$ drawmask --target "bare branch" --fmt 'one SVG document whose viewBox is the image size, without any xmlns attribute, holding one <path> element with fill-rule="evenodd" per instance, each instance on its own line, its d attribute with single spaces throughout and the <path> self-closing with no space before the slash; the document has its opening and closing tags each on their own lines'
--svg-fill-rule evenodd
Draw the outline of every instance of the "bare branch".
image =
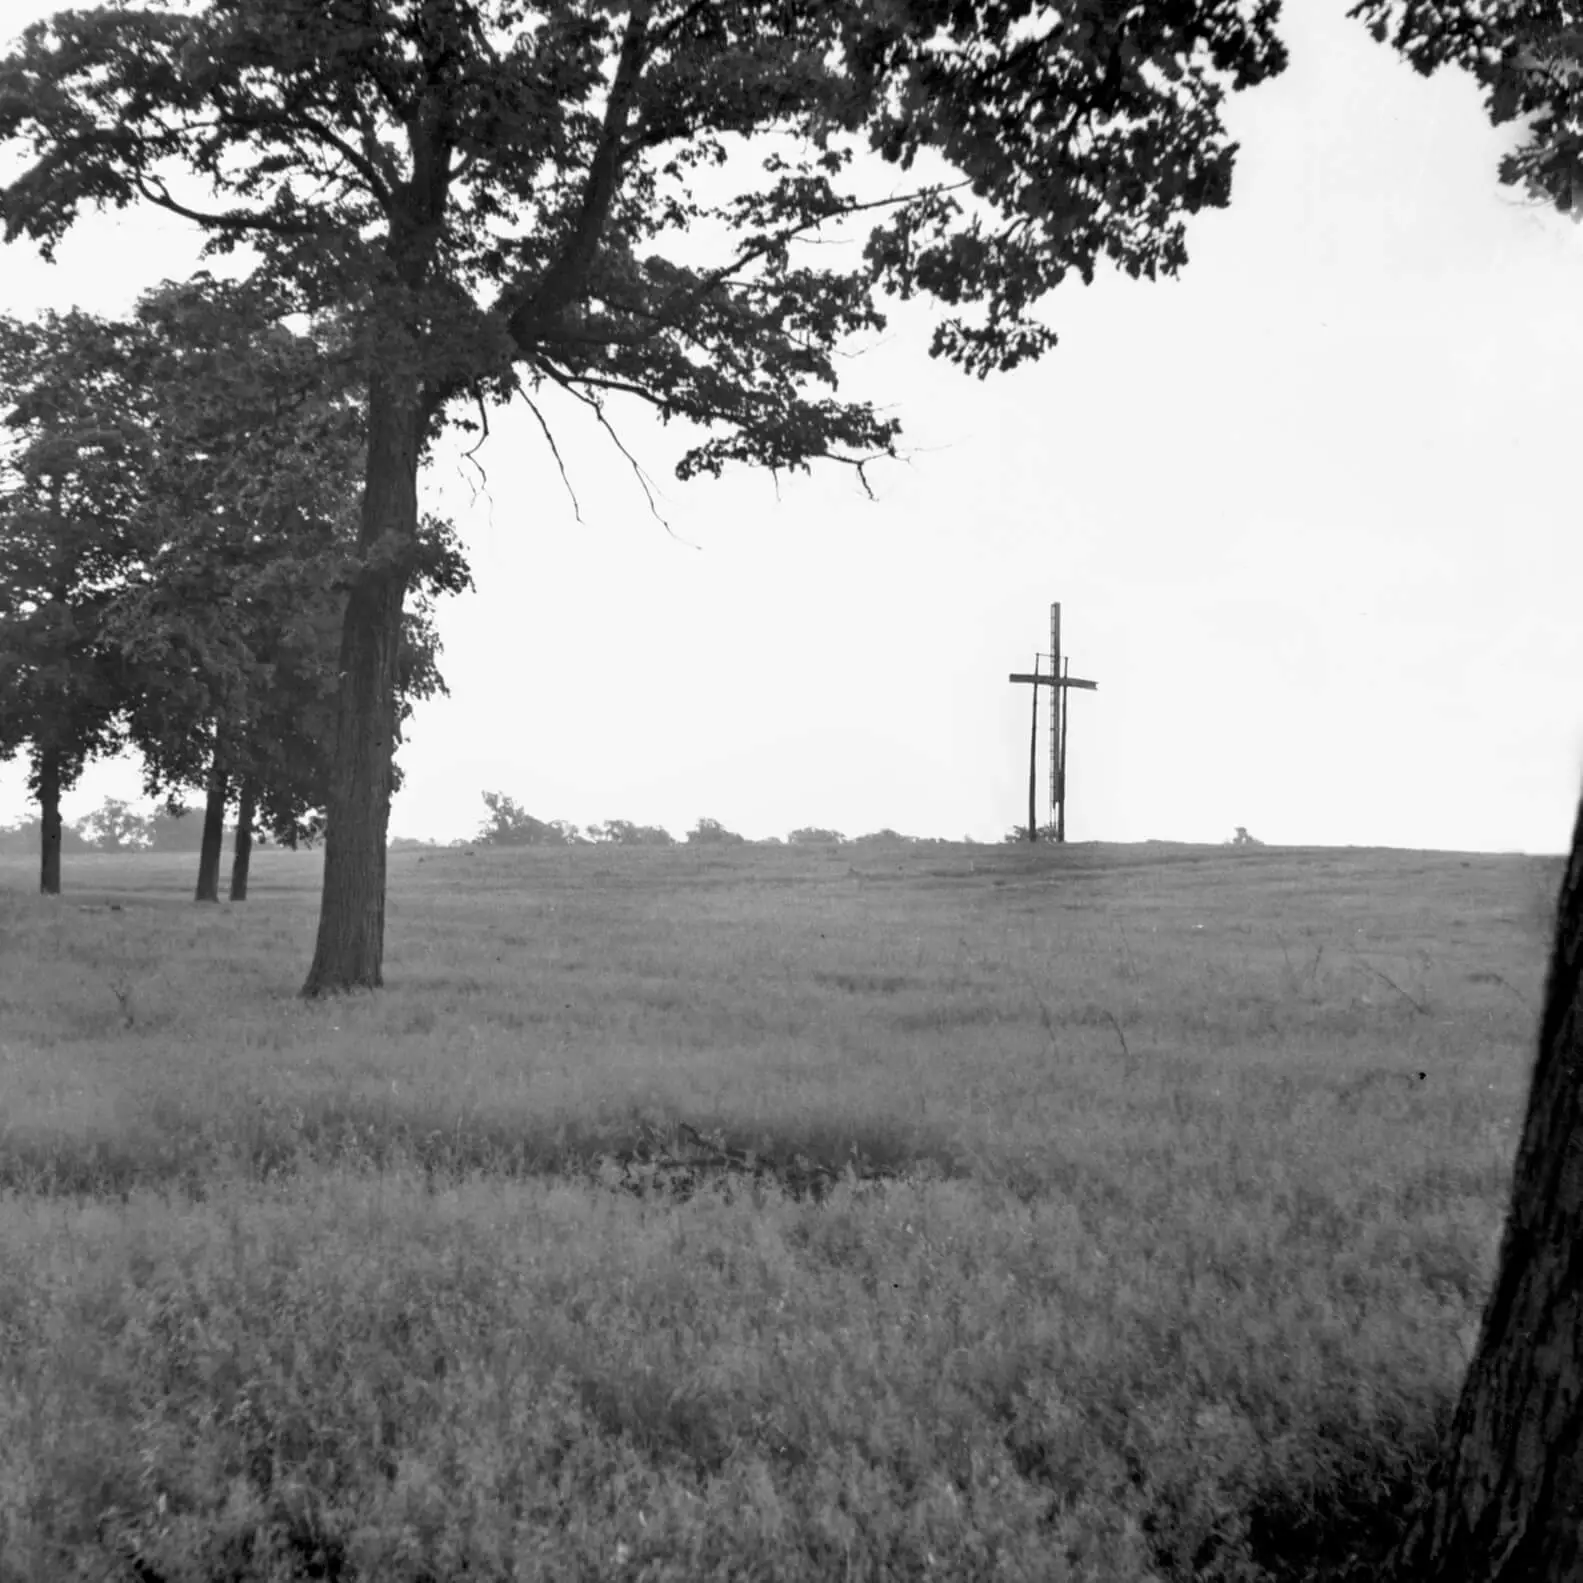
<svg viewBox="0 0 1583 1583">
<path fill-rule="evenodd" d="M 604 414 L 602 404 L 597 397 L 579 389 L 566 377 L 551 369 L 549 377 L 593 412 L 597 421 L 629 464 L 645 495 L 651 513 L 670 536 L 694 549 L 699 547 L 677 535 L 668 520 L 659 513 L 648 476 L 640 464 L 628 449 Z"/>
<path fill-rule="evenodd" d="M 371 194 L 388 214 L 391 206 L 390 191 L 385 176 L 375 165 L 375 156 L 382 153 L 371 124 L 365 116 L 361 121 L 360 130 L 364 145 L 364 153 L 360 154 L 314 118 L 304 115 L 300 123 L 313 133 L 320 141 L 336 151 L 363 179 Z"/>
<path fill-rule="evenodd" d="M 570 482 L 564 462 L 552 431 L 541 411 L 526 391 L 521 391 L 522 398 L 537 421 L 546 439 L 559 470 L 561 478 L 573 505 L 575 519 L 579 524 L 583 523 L 578 499 Z"/>
<path fill-rule="evenodd" d="M 547 376 L 599 411 L 598 406 L 584 392 L 573 388 L 574 383 L 638 397 L 665 415 L 675 415 L 679 409 L 673 408 L 666 397 L 626 381 L 583 373 L 569 374 L 544 361 L 540 365 Z M 890 452 L 873 452 L 863 456 L 848 456 L 825 450 L 812 454 L 819 459 L 853 467 L 869 499 L 875 499 L 865 470 L 872 462 L 894 458 Z M 699 401 L 681 410 L 681 415 L 698 424 L 718 423 L 731 424 L 738 422 L 728 411 Z M 772 476 L 777 476 L 777 469 L 770 467 Z"/>
<path fill-rule="evenodd" d="M 478 443 L 463 453 L 465 458 L 471 460 L 490 436 L 487 408 L 481 393 L 474 391 L 474 401 L 479 413 L 481 433 Z"/>
</svg>

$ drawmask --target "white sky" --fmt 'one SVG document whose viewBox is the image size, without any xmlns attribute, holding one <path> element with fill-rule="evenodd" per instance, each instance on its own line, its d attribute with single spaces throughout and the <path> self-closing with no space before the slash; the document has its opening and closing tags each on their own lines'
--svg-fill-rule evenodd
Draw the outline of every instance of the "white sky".
<svg viewBox="0 0 1583 1583">
<path fill-rule="evenodd" d="M 1583 362 L 1583 232 L 1496 183 L 1495 163 L 1514 135 L 1490 130 L 1471 81 L 1419 78 L 1344 16 L 1347 0 L 1303 0 L 1282 22 L 1293 63 L 1277 82 L 1233 100 L 1229 119 L 1242 144 L 1231 209 L 1195 221 L 1180 282 L 1065 286 L 1046 305 L 1062 344 L 1038 366 L 981 384 L 926 358 L 928 314 L 897 310 L 883 344 L 853 365 L 848 389 L 897 408 L 912 459 L 873 469 L 874 504 L 844 468 L 774 483 L 755 472 L 681 485 L 671 473 L 681 442 L 637 413 L 616 414 L 625 440 L 659 484 L 674 538 L 655 522 L 625 463 L 580 415 L 549 407 L 585 519 L 579 525 L 532 417 L 496 411 L 481 483 L 450 448 L 428 472 L 424 506 L 453 516 L 480 589 L 440 608 L 450 698 L 421 707 L 409 729 L 391 832 L 448 839 L 473 833 L 486 789 L 506 791 L 537 817 L 663 823 L 679 836 L 703 814 L 754 837 L 806 825 L 993 840 L 1026 815 L 1028 691 L 1005 680 L 1048 644 L 1048 604 L 1059 598 L 1072 671 L 1101 685 L 1074 698 L 1070 736 L 1068 838 L 1225 840 L 1239 824 L 1267 842 L 1564 851 L 1583 769 L 1583 550 L 1572 482 Z M 24 243 L 0 250 L 4 306 L 124 310 L 139 290 L 190 269 L 198 242 L 181 221 L 144 214 L 86 218 L 49 267 Z M 64 804 L 68 819 L 141 786 L 131 761 L 93 765 Z M 27 813 L 22 760 L 0 768 L 0 821 Z M 10 0 L 13 26 L 55 6 Z"/>
</svg>

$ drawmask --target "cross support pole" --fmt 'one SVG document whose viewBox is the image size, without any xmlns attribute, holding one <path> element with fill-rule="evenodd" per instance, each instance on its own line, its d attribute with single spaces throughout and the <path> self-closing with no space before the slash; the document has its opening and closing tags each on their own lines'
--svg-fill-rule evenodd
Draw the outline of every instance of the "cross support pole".
<svg viewBox="0 0 1583 1583">
<path fill-rule="evenodd" d="M 1061 726 L 1067 712 L 1063 707 L 1065 699 L 1062 689 L 1055 687 L 1050 693 L 1051 711 L 1050 725 L 1051 737 L 1050 762 L 1050 806 L 1053 818 L 1060 803 L 1060 756 Z M 1050 650 L 1052 675 L 1059 677 L 1063 674 L 1063 660 L 1061 642 L 1061 606 L 1058 601 L 1050 606 Z M 1058 820 L 1057 825 L 1057 841 L 1064 840 L 1064 833 Z M 1032 690 L 1035 699 L 1040 695 L 1036 685 Z"/>
<path fill-rule="evenodd" d="M 1032 699 L 1028 799 L 1028 828 L 1030 844 L 1036 840 L 1037 737 L 1039 688 L 1035 685 L 1030 695 Z M 1036 654 L 1034 676 L 1038 679 L 1039 656 Z"/>
</svg>

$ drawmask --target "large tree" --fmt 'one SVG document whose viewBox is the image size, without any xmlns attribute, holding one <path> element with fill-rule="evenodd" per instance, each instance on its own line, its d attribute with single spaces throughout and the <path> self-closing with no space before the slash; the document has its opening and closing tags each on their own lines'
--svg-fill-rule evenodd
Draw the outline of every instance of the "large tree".
<svg viewBox="0 0 1583 1583">
<path fill-rule="evenodd" d="M 1185 216 L 1228 201 L 1235 152 L 1220 119 L 1226 91 L 1258 83 L 1283 67 L 1274 0 L 1076 1 L 1056 8 L 1030 0 L 828 0 L 552 0 L 215 0 L 199 12 L 122 8 L 64 14 L 33 28 L 0 70 L 0 133 L 32 161 L 0 195 L 7 239 L 28 235 L 49 253 L 85 204 L 153 203 L 202 225 L 219 251 L 250 243 L 262 278 L 306 310 L 346 313 L 367 376 L 366 484 L 359 532 L 366 560 L 347 601 L 320 927 L 305 994 L 381 983 L 386 840 L 400 615 L 419 549 L 416 477 L 421 456 L 457 404 L 560 386 L 602 417 L 607 397 L 627 395 L 700 430 L 676 467 L 683 478 L 738 462 L 795 469 L 825 457 L 856 465 L 894 450 L 896 422 L 836 393 L 835 353 L 852 335 L 884 325 L 875 294 L 928 294 L 947 305 L 930 349 L 979 376 L 1041 355 L 1056 337 L 1034 310 L 1048 289 L 1107 260 L 1134 275 L 1173 274 L 1185 262 Z M 806 243 L 854 221 L 869 233 L 846 267 Z"/>
<path fill-rule="evenodd" d="M 1396 1576 L 1417 1583 L 1555 1583 L 1583 1576 L 1583 809 L 1581 804 L 1560 891 L 1533 1072 L 1495 1279 L 1440 1466 L 1395 1555 Z M 1425 74 L 1449 64 L 1467 69 L 1482 83 L 1492 122 L 1525 119 L 1524 140 L 1500 164 L 1499 177 L 1573 217 L 1583 214 L 1583 9 L 1573 0 L 1364 0 L 1353 12 Z"/>
<path fill-rule="evenodd" d="M 0 761 L 28 748 L 30 790 L 40 806 L 40 891 L 60 893 L 61 803 L 90 758 L 115 750 L 134 683 L 125 656 L 105 632 L 108 604 L 142 551 L 131 527 L 134 501 L 128 480 L 136 469 L 145 435 L 126 380 L 128 353 L 124 330 L 76 311 L 26 324 L 0 318 Z"/>
</svg>

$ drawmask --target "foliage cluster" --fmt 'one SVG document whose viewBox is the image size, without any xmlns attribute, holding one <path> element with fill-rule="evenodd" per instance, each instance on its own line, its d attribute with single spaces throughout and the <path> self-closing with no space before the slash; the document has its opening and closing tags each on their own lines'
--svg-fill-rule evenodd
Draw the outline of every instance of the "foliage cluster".
<svg viewBox="0 0 1583 1583">
<path fill-rule="evenodd" d="M 692 830 L 686 833 L 686 844 L 718 846 L 743 844 L 745 838 L 738 833 L 728 829 L 718 820 L 702 815 Z"/>
<path fill-rule="evenodd" d="M 790 831 L 787 837 L 787 844 L 794 846 L 840 845 L 847 839 L 841 832 L 831 829 L 809 826 Z"/>
<path fill-rule="evenodd" d="M 585 827 L 584 839 L 590 843 L 608 845 L 666 847 L 675 845 L 675 839 L 665 827 L 640 825 L 628 820 L 614 819 Z"/>
<path fill-rule="evenodd" d="M 1001 844 L 1029 843 L 1029 832 L 1027 826 L 1018 824 L 1011 827 L 1001 838 Z M 1057 838 L 1059 826 L 1053 821 L 1035 827 L 1039 841 L 1054 842 Z"/>
<path fill-rule="evenodd" d="M 541 845 L 562 846 L 576 843 L 582 839 L 576 826 L 562 820 L 542 821 L 524 811 L 514 799 L 503 793 L 486 791 L 481 794 L 490 815 L 481 826 L 475 838 L 479 846 L 534 846 Z"/>
<path fill-rule="evenodd" d="M 581 827 L 564 820 L 542 821 L 529 814 L 506 794 L 487 791 L 481 794 L 490 814 L 474 838 L 475 845 L 496 847 L 589 845 L 666 846 L 675 844 L 673 836 L 662 827 L 640 825 L 619 818 Z"/>
</svg>

